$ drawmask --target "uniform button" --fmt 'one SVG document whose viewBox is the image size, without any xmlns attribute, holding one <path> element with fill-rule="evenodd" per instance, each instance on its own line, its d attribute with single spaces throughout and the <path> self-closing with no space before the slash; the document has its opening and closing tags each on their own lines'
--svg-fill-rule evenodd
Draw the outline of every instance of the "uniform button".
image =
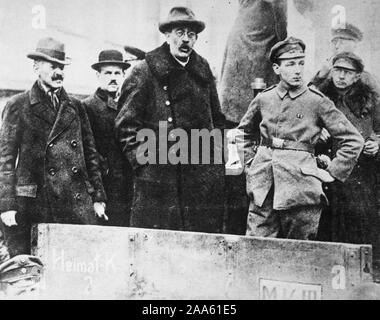
<svg viewBox="0 0 380 320">
<path fill-rule="evenodd" d="M 54 168 L 50 168 L 48 171 L 48 173 L 52 176 L 54 176 L 56 174 L 56 170 Z"/>
<path fill-rule="evenodd" d="M 166 106 L 170 106 L 171 104 L 172 103 L 168 100 L 165 102 Z"/>
<path fill-rule="evenodd" d="M 173 118 L 171 117 L 169 117 L 168 120 L 169 123 L 172 123 L 173 122 Z"/>
<path fill-rule="evenodd" d="M 76 200 L 80 200 L 81 199 L 81 195 L 82 194 L 78 193 L 77 194 L 76 193 L 74 197 L 75 199 Z"/>
<path fill-rule="evenodd" d="M 361 182 L 356 183 L 359 185 L 361 185 Z"/>
<path fill-rule="evenodd" d="M 77 167 L 73 167 L 72 170 L 73 173 L 76 174 L 80 171 L 79 170 Z"/>
<path fill-rule="evenodd" d="M 168 89 L 168 86 L 164 86 L 163 89 L 165 91 L 169 90 Z"/>
<path fill-rule="evenodd" d="M 78 146 L 78 142 L 76 140 L 72 140 L 71 142 L 71 146 L 74 148 L 76 148 Z"/>
<path fill-rule="evenodd" d="M 22 268 L 21 271 L 22 274 L 26 274 L 27 271 L 26 268 Z"/>
<path fill-rule="evenodd" d="M 47 146 L 50 148 L 53 148 L 54 144 L 55 143 L 51 143 Z"/>
</svg>

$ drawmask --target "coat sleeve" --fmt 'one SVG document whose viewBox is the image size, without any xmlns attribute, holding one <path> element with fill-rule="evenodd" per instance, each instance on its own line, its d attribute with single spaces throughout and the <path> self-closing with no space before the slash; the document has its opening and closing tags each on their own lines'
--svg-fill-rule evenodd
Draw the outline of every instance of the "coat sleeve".
<svg viewBox="0 0 380 320">
<path fill-rule="evenodd" d="M 359 157 L 364 145 L 364 140 L 362 136 L 346 117 L 335 106 L 333 102 L 326 98 L 325 97 L 320 105 L 320 118 L 324 127 L 329 131 L 333 139 L 336 139 L 338 143 L 338 149 L 336 153 L 336 156 L 332 161 L 326 170 L 336 179 L 343 182 L 349 177 Z"/>
<path fill-rule="evenodd" d="M 251 161 L 254 157 L 256 153 L 255 147 L 256 147 L 259 141 L 260 137 L 260 123 L 262 119 L 260 109 L 260 94 L 252 101 L 246 113 L 242 119 L 238 127 L 239 133 L 237 140 L 239 150 L 242 150 L 244 153 L 244 163 L 246 164 Z"/>
<path fill-rule="evenodd" d="M 215 81 L 212 81 L 211 85 L 210 86 L 210 99 L 211 107 L 212 117 L 214 124 L 215 127 L 221 129 L 225 129 L 226 123 L 226 119 L 224 115 L 221 110 L 221 107 L 219 99 L 217 92 Z"/>
<path fill-rule="evenodd" d="M 120 111 L 115 120 L 115 132 L 116 138 L 120 145 L 122 151 L 134 170 L 135 170 L 141 166 L 137 159 L 139 158 L 139 147 L 143 141 L 137 141 L 137 136 L 139 131 L 147 126 L 144 125 L 144 117 L 145 111 L 152 98 L 153 87 L 151 85 L 149 68 L 144 60 L 134 67 L 129 76 L 126 78 L 122 87 L 121 94 L 119 101 L 119 107 Z"/>
<path fill-rule="evenodd" d="M 16 196 L 15 191 L 15 168 L 19 147 L 20 136 L 22 128 L 21 129 L 20 109 L 18 104 L 9 102 L 4 108 L 2 118 L 2 124 L 0 132 L 0 212 L 5 212 L 11 210 L 17 210 Z"/>
<path fill-rule="evenodd" d="M 81 102 L 78 102 L 79 113 L 81 120 L 82 135 L 84 152 L 86 167 L 89 178 L 94 190 L 91 195 L 93 202 L 106 202 L 107 198 L 104 189 L 102 181 L 100 168 L 99 161 L 99 156 L 97 151 L 93 134 L 86 110 L 85 109 Z"/>
</svg>

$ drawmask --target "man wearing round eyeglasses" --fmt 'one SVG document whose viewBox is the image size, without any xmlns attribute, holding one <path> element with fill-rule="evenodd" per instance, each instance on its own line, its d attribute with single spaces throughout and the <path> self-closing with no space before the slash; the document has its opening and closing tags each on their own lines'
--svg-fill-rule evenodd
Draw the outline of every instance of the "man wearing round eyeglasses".
<svg viewBox="0 0 380 320">
<path fill-rule="evenodd" d="M 221 233 L 224 213 L 224 164 L 214 162 L 214 154 L 210 154 L 208 163 L 203 162 L 204 149 L 200 148 L 203 138 L 196 150 L 190 147 L 190 139 L 192 130 L 211 132 L 215 128 L 223 129 L 225 120 L 220 108 L 214 78 L 207 61 L 193 50 L 199 34 L 206 28 L 204 22 L 197 20 L 190 9 L 183 7 L 174 7 L 169 14 L 168 19 L 159 24 L 159 30 L 165 35 L 166 41 L 162 46 L 146 54 L 146 58 L 134 67 L 124 83 L 119 101 L 120 112 L 116 120 L 116 134 L 126 156 L 134 169 L 134 198 L 131 214 L 131 227 L 135 227 Z M 156 161 L 150 161 L 145 165 L 138 161 L 139 147 L 144 143 L 139 141 L 138 134 L 143 129 L 149 129 L 154 132 L 157 142 L 164 140 L 168 148 L 157 147 L 152 156 Z M 182 154 L 185 148 L 181 148 L 180 152 L 176 152 L 173 146 L 178 144 L 178 137 L 172 130 L 179 129 L 186 132 L 188 140 L 186 155 Z M 164 123 L 167 127 L 167 136 L 162 137 L 160 127 Z M 171 159 L 181 153 L 179 162 L 173 163 Z M 199 165 L 192 161 L 198 150 Z M 215 142 L 211 138 L 209 151 L 214 149 Z M 166 159 L 162 159 L 163 151 L 165 155 Z"/>
</svg>

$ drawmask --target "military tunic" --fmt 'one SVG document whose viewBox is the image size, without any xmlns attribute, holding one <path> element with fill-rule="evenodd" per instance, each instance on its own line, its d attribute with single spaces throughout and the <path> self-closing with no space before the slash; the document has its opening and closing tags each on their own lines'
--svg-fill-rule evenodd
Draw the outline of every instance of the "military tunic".
<svg viewBox="0 0 380 320">
<path fill-rule="evenodd" d="M 270 207 L 277 212 L 291 214 L 291 209 L 298 210 L 301 206 L 306 209 L 314 206 L 316 214 L 320 214 L 320 210 L 325 198 L 322 188 L 322 178 L 318 169 L 313 149 L 319 137 L 322 127 L 326 128 L 340 145 L 337 155 L 326 170 L 338 181 L 345 181 L 351 172 L 363 147 L 364 140 L 355 128 L 340 111 L 336 109 L 332 102 L 317 90 L 303 86 L 293 90 L 286 90 L 281 81 L 280 84 L 267 89 L 253 100 L 239 126 L 244 133 L 244 140 L 243 145 L 247 162 L 246 174 L 247 178 L 247 191 L 251 201 L 251 209 L 257 211 L 271 200 Z M 261 145 L 255 153 L 253 146 L 257 138 L 261 139 Z"/>
</svg>

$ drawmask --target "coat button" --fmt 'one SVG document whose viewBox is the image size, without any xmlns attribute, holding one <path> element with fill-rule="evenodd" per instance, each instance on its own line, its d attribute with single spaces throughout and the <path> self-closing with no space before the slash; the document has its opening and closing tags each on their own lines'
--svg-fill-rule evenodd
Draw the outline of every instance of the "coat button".
<svg viewBox="0 0 380 320">
<path fill-rule="evenodd" d="M 163 89 L 165 91 L 169 90 L 168 89 L 168 86 L 164 86 Z"/>
<path fill-rule="evenodd" d="M 48 173 L 52 176 L 54 176 L 56 174 L 56 170 L 54 168 L 50 168 L 48 171 Z"/>
<path fill-rule="evenodd" d="M 171 104 L 172 103 L 168 100 L 165 102 L 166 106 L 170 106 Z"/>
<path fill-rule="evenodd" d="M 76 140 L 72 140 L 71 143 L 70 143 L 73 148 L 76 148 L 78 146 L 78 142 Z"/>
<path fill-rule="evenodd" d="M 172 123 L 173 122 L 173 118 L 171 117 L 169 117 L 168 120 L 169 123 Z"/>
<path fill-rule="evenodd" d="M 54 147 L 54 143 L 50 143 L 48 146 L 49 148 L 53 148 Z"/>
<path fill-rule="evenodd" d="M 76 174 L 80 171 L 79 170 L 77 167 L 73 167 L 72 170 L 73 173 Z"/>
<path fill-rule="evenodd" d="M 76 199 L 74 200 L 81 200 L 81 198 L 82 198 L 80 193 L 76 193 L 78 194 L 75 194 L 74 198 Z"/>
</svg>

